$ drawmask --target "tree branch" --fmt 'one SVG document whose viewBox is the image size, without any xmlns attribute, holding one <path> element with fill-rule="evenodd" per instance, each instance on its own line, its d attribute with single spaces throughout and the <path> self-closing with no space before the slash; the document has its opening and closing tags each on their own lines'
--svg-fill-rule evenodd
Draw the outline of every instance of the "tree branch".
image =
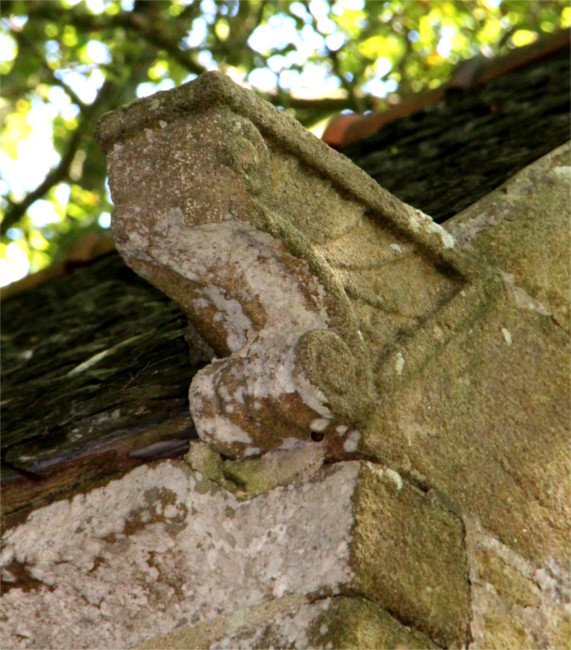
<svg viewBox="0 0 571 650">
<path fill-rule="evenodd" d="M 65 150 L 58 165 L 48 173 L 43 182 L 26 196 L 20 203 L 11 203 L 0 225 L 0 233 L 3 237 L 9 228 L 13 227 L 25 214 L 29 207 L 36 201 L 42 198 L 53 186 L 69 177 L 69 170 L 81 142 L 90 129 L 91 120 L 96 114 L 106 99 L 112 86 L 110 81 L 105 81 L 93 103 L 85 107 L 78 122 L 78 126 L 69 140 Z"/>
<path fill-rule="evenodd" d="M 196 51 L 195 49 L 183 50 L 179 47 L 178 42 L 166 37 L 163 31 L 159 30 L 152 24 L 142 18 L 141 16 L 128 14 L 120 14 L 116 17 L 119 23 L 128 30 L 133 31 L 139 34 L 141 38 L 148 42 L 158 49 L 163 50 L 174 60 L 190 72 L 198 75 L 208 70 L 195 60 L 192 55 Z"/>
<path fill-rule="evenodd" d="M 32 52 L 35 57 L 40 61 L 44 73 L 48 76 L 50 83 L 63 89 L 73 102 L 82 110 L 86 110 L 88 107 L 70 87 L 57 77 L 53 69 L 49 66 L 36 46 L 23 32 L 16 33 L 16 39 L 20 52 L 23 49 L 19 46 L 23 46 L 24 51 L 28 52 Z"/>
</svg>

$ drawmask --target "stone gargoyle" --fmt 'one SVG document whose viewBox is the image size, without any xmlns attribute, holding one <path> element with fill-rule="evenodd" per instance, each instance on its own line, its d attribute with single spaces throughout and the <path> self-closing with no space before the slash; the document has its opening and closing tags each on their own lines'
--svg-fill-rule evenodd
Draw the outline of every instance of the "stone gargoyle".
<svg viewBox="0 0 571 650">
<path fill-rule="evenodd" d="M 452 330 L 476 307 L 474 278 L 482 272 L 446 231 L 421 212 L 395 198 L 349 161 L 302 128 L 295 120 L 217 72 L 209 72 L 187 85 L 140 100 L 103 116 L 97 127 L 97 140 L 108 156 L 110 186 L 115 208 L 112 226 L 117 247 L 129 266 L 176 301 L 215 353 L 214 361 L 195 376 L 190 387 L 190 409 L 200 438 L 230 459 L 258 455 L 273 449 L 297 449 L 306 445 L 321 445 L 327 457 L 338 458 L 358 450 L 359 432 L 373 409 L 382 409 L 382 398 L 450 337 Z"/>
</svg>

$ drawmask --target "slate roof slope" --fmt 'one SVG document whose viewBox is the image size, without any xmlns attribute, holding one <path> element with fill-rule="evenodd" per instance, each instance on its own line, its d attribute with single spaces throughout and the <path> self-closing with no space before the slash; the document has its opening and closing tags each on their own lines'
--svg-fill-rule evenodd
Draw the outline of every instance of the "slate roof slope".
<svg viewBox="0 0 571 650">
<path fill-rule="evenodd" d="M 439 222 L 444 221 L 492 191 L 521 169 L 571 138 L 570 117 L 570 83 L 571 75 L 569 38 L 555 55 L 531 61 L 528 65 L 479 86 L 449 90 L 440 102 L 390 124 L 377 133 L 340 149 L 346 155 L 398 198 L 422 210 Z"/>
<path fill-rule="evenodd" d="M 89 266 L 4 301 L 2 305 L 2 449 L 4 466 L 2 472 L 3 507 L 9 512 L 27 508 L 30 503 L 69 490 L 71 486 L 115 474 L 150 459 L 183 454 L 195 433 L 188 409 L 187 392 L 190 378 L 211 359 L 211 350 L 195 335 L 189 349 L 185 337 L 190 336 L 186 319 L 174 303 L 127 268 L 117 253 L 113 252 Z M 11 465 L 32 474 L 12 471 Z"/>
<path fill-rule="evenodd" d="M 34 505 L 89 482 L 127 469 L 150 458 L 181 454 L 194 432 L 187 405 L 187 387 L 195 371 L 207 362 L 212 353 L 195 333 L 188 333 L 183 315 L 173 303 L 126 268 L 115 252 L 82 269 L 2 302 L 3 433 L 2 446 L 5 464 L 2 474 L 4 507 L 13 521 Z M 458 90 L 439 105 L 393 124 L 390 128 L 343 151 L 397 196 L 442 220 L 481 197 L 526 165 L 569 138 L 569 48 L 533 67 L 519 70 L 478 90 Z M 26 475 L 8 469 L 9 464 L 33 473 Z"/>
</svg>

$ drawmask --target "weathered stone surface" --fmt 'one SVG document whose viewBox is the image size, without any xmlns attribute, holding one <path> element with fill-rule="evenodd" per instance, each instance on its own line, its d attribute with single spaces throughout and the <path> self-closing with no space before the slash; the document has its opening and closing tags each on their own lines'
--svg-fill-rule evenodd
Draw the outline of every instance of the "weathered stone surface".
<svg viewBox="0 0 571 650">
<path fill-rule="evenodd" d="M 557 150 L 451 222 L 453 237 L 373 184 L 362 173 L 299 129 L 292 121 L 217 75 L 208 75 L 195 84 L 132 105 L 105 118 L 98 136 L 110 157 L 112 190 L 118 211 L 114 224 L 123 256 L 139 272 L 178 301 L 221 358 L 194 378 L 190 393 L 192 411 L 200 437 L 228 457 L 266 454 L 259 460 L 219 461 L 195 448 L 190 462 L 237 495 L 260 494 L 243 507 L 298 488 L 271 488 L 304 477 L 306 486 L 320 485 L 327 472 L 318 469 L 321 455 L 329 462 L 359 452 L 375 462 L 344 478 L 343 493 L 352 495 L 349 520 L 341 517 L 338 535 L 350 519 L 349 555 L 335 558 L 341 571 L 345 560 L 350 576 L 317 590 L 320 597 L 334 594 L 333 607 L 343 607 L 340 593 L 367 599 L 381 618 L 386 615 L 424 635 L 442 646 L 558 647 L 568 636 L 569 436 L 569 180 L 568 149 Z M 273 617 L 261 609 L 254 625 L 245 617 L 237 634 L 228 628 L 229 612 L 206 645 L 261 645 L 292 633 L 302 647 L 314 642 L 316 603 L 282 600 L 287 591 L 272 594 L 284 607 Z M 321 535 L 330 530 L 328 510 L 312 520 Z M 343 498 L 337 492 L 325 501 L 335 514 Z M 298 597 L 316 596 L 314 588 L 299 587 Z M 197 634 L 203 623 L 181 633 Z M 203 478 L 200 491 L 212 484 Z"/>
<path fill-rule="evenodd" d="M 398 612 L 400 620 L 421 630 L 445 647 L 463 645 L 468 639 L 468 614 L 470 607 L 464 533 L 461 519 L 445 509 L 403 479 L 394 470 L 367 465 L 355 499 L 355 561 L 357 567 L 364 567 L 355 571 L 360 592 L 390 612 Z"/>
<path fill-rule="evenodd" d="M 530 562 L 483 529 L 476 518 L 465 517 L 466 537 L 471 589 L 472 613 L 471 632 L 472 638 L 471 649 L 484 650 L 491 647 L 514 648 L 568 648 L 571 637 L 571 615 L 569 611 L 569 601 L 570 591 L 569 576 L 561 572 L 561 568 L 555 565 L 542 567 Z"/>
<path fill-rule="evenodd" d="M 568 551 L 569 525 L 568 439 L 570 415 L 569 338 L 559 325 L 560 315 L 568 313 L 568 268 L 563 261 L 563 250 L 568 248 L 569 192 L 563 160 L 568 160 L 568 151 L 561 150 L 542 160 L 452 223 L 453 232 L 488 253 L 510 279 L 475 317 L 457 329 L 454 339 L 408 381 L 386 396 L 364 437 L 367 450 L 408 476 L 445 495 L 455 509 L 479 516 L 484 526 L 517 551 L 537 562 L 565 566 Z M 527 227 L 535 236 L 526 240 L 530 258 L 559 270 L 551 276 L 535 267 L 526 272 L 525 253 L 518 236 Z M 545 205 L 548 193 L 553 194 L 553 211 L 544 210 L 554 226 L 549 237 L 544 236 L 535 196 Z M 522 200 L 523 193 L 512 189 L 524 185 L 530 201 Z M 545 296 L 552 296 L 551 302 L 541 302 Z M 552 178 L 558 177 L 557 194 Z"/>
<path fill-rule="evenodd" d="M 568 549 L 569 529 L 568 438 L 569 408 L 568 337 L 550 318 L 533 311 L 519 309 L 507 295 L 502 295 L 451 341 L 437 358 L 429 363 L 399 390 L 387 395 L 365 433 L 365 443 L 370 454 L 382 459 L 410 479 L 443 495 L 458 512 L 470 512 L 480 517 L 484 526 L 499 536 L 504 542 L 531 559 L 564 567 Z"/>
<path fill-rule="evenodd" d="M 472 319 L 458 325 L 454 336 L 442 350 L 386 396 L 364 431 L 363 442 L 368 453 L 395 468 L 405 479 L 415 482 L 469 521 L 467 536 L 472 590 L 472 633 L 474 648 L 568 646 L 569 632 L 569 503 L 569 338 L 566 330 L 569 311 L 569 146 L 548 155 L 449 223 L 456 239 L 472 247 L 496 265 L 505 281 Z M 407 354 L 395 357 L 394 375 L 408 362 Z M 431 325 L 438 331 L 438 318 Z"/>
<path fill-rule="evenodd" d="M 454 245 L 454 239 L 427 216 L 392 197 L 356 167 L 301 128 L 295 121 L 215 72 L 187 85 L 133 104 L 102 118 L 97 136 L 109 159 L 110 185 L 116 207 L 113 227 L 120 252 L 134 269 L 177 301 L 220 358 L 195 376 L 190 391 L 191 411 L 200 437 L 228 456 L 256 455 L 273 448 L 289 449 L 321 440 L 330 458 L 356 450 L 360 428 L 374 402 L 392 384 L 392 372 L 388 370 L 397 339 L 400 350 L 414 346 L 420 363 L 447 340 L 445 335 L 436 340 L 427 323 L 438 313 L 444 332 L 478 306 L 477 299 L 464 300 L 460 293 L 487 272 Z"/>
<path fill-rule="evenodd" d="M 374 648 L 379 650 L 396 648 L 427 649 L 439 647 L 426 636 L 404 626 L 371 601 L 358 598 L 339 597 L 331 600 L 328 604 L 311 623 L 309 627 L 309 647 L 323 648 L 358 649 Z"/>
<path fill-rule="evenodd" d="M 178 626 L 209 622 L 217 616 L 248 619 L 249 612 L 263 612 L 264 603 L 297 596 L 296 607 L 309 597 L 313 600 L 339 594 L 361 595 L 376 605 L 374 618 L 385 619 L 386 634 L 418 639 L 428 638 L 457 647 L 466 642 L 469 622 L 467 568 L 461 520 L 389 470 L 366 463 L 346 462 L 323 469 L 309 481 L 275 489 L 242 503 L 226 491 L 178 461 L 166 461 L 137 469 L 107 486 L 34 511 L 25 523 L 5 532 L 2 559 L 7 590 L 3 597 L 4 643 L 14 648 L 129 647 L 143 640 L 173 631 Z M 298 635 L 310 634 L 310 629 L 292 625 Z M 319 606 L 312 617 L 303 615 L 310 623 L 320 612 Z M 405 630 L 404 624 L 419 630 L 418 634 Z M 414 576 L 422 576 L 422 588 Z M 359 634 L 358 628 L 345 634 Z"/>
<path fill-rule="evenodd" d="M 307 599 L 286 596 L 278 601 L 231 616 L 221 617 L 212 622 L 182 629 L 160 638 L 154 638 L 137 646 L 137 650 L 172 650 L 194 648 L 228 649 L 232 650 L 258 648 L 332 648 L 358 650 L 362 649 L 391 650 L 395 648 L 426 649 L 439 647 L 427 637 L 404 626 L 379 607 L 367 600 L 340 596 L 312 602 Z"/>
<path fill-rule="evenodd" d="M 568 142 L 522 170 L 498 189 L 477 202 L 448 222 L 446 226 L 460 244 L 468 247 L 481 255 L 502 272 L 502 276 L 519 307 L 531 309 L 548 316 L 568 332 L 571 328 L 570 302 L 571 270 L 569 255 L 571 248 L 570 221 L 571 171 L 571 147 Z"/>
</svg>

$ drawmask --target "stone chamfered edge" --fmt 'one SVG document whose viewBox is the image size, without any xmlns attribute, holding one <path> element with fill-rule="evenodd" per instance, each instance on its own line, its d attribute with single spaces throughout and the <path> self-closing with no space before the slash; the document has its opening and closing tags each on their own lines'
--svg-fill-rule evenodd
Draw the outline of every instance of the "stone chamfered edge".
<svg viewBox="0 0 571 650">
<path fill-rule="evenodd" d="M 158 92 L 150 97 L 138 100 L 103 115 L 96 125 L 95 136 L 98 144 L 106 154 L 116 144 L 124 142 L 145 129 L 154 129 L 183 117 L 188 112 L 202 112 L 214 105 L 226 105 L 234 112 L 251 120 L 261 133 L 275 139 L 280 145 L 331 181 L 344 192 L 373 209 L 400 233 L 414 240 L 437 263 L 453 268 L 461 276 L 467 278 L 473 276 L 476 269 L 472 258 L 455 249 L 452 237 L 438 225 L 430 221 L 419 211 L 397 199 L 343 155 L 335 151 L 308 131 L 298 122 L 252 92 L 242 88 L 217 71 L 203 73 L 198 79 L 171 90 Z M 479 263 L 476 268 L 481 271 Z"/>
</svg>

